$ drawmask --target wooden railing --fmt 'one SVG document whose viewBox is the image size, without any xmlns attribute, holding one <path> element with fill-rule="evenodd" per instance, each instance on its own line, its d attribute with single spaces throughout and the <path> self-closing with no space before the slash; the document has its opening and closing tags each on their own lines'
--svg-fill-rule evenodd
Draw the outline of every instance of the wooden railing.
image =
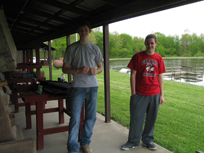
<svg viewBox="0 0 204 153">
<path fill-rule="evenodd" d="M 185 66 L 175 66 L 171 67 L 166 67 L 166 73 L 164 73 L 164 75 L 169 76 L 171 76 L 171 79 L 182 79 L 182 78 L 192 82 L 195 81 L 203 81 L 203 67 L 199 67 Z"/>
</svg>

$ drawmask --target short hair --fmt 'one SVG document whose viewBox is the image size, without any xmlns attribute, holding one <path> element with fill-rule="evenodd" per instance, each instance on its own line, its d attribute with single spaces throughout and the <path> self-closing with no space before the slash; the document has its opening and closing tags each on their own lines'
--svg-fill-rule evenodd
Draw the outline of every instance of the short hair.
<svg viewBox="0 0 204 153">
<path fill-rule="evenodd" d="M 81 21 L 77 24 L 77 30 L 79 30 L 79 28 L 83 27 L 81 26 L 86 26 L 90 29 L 91 29 L 91 25 L 90 22 L 89 22 L 85 20 Z"/>
<path fill-rule="evenodd" d="M 156 43 L 157 41 L 157 39 L 155 35 L 151 34 L 150 34 L 146 36 L 145 41 L 146 43 L 147 39 L 152 38 L 156 39 L 155 40 Z"/>
</svg>

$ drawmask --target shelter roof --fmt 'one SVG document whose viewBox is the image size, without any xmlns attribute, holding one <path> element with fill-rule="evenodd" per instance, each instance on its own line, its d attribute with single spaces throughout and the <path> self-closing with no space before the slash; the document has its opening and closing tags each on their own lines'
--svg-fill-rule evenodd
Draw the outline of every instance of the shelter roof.
<svg viewBox="0 0 204 153">
<path fill-rule="evenodd" d="M 147 14 L 183 5 L 199 1 L 201 0 L 1 0 L 0 4 L 2 9 L 3 9 L 12 35 L 15 43 L 18 49 L 25 49 L 33 47 L 43 42 L 57 38 L 75 33 L 76 31 L 75 25 L 81 20 L 86 19 L 91 23 L 93 28 L 96 27 L 122 20 Z"/>
</svg>

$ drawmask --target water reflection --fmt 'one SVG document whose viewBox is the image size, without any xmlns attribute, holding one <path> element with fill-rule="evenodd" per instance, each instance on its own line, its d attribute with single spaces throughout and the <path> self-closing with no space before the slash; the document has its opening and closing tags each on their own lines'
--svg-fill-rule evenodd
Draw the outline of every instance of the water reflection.
<svg viewBox="0 0 204 153">
<path fill-rule="evenodd" d="M 127 66 L 129 62 L 129 60 L 111 60 L 109 61 L 110 65 L 110 69 L 112 69 L 119 70 L 123 68 L 127 68 Z"/>
<path fill-rule="evenodd" d="M 204 81 L 202 81 L 193 82 L 189 80 L 189 81 L 185 79 L 181 79 L 183 78 L 179 79 L 174 79 L 174 81 L 178 82 L 182 82 L 196 85 L 203 86 L 204 86 Z M 171 78 L 169 77 L 164 77 L 165 80 L 171 80 Z M 204 80 L 204 76 L 203 79 Z"/>
</svg>

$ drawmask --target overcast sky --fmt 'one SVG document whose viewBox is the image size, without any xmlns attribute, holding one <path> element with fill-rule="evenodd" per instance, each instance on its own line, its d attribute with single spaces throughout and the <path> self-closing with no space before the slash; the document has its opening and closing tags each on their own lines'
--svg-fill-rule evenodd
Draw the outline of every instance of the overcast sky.
<svg viewBox="0 0 204 153">
<path fill-rule="evenodd" d="M 149 14 L 138 17 L 133 18 L 110 24 L 109 25 L 109 31 L 112 32 L 117 31 L 119 34 L 124 33 L 134 36 L 145 38 L 148 34 L 156 32 L 160 32 L 166 35 L 167 36 L 172 35 L 170 36 L 179 35 L 179 37 L 181 37 L 185 30 L 189 30 L 189 34 L 195 33 L 199 36 L 202 32 L 204 35 L 204 1 L 200 1 L 202 2 L 198 2 L 167 10 Z"/>
</svg>

